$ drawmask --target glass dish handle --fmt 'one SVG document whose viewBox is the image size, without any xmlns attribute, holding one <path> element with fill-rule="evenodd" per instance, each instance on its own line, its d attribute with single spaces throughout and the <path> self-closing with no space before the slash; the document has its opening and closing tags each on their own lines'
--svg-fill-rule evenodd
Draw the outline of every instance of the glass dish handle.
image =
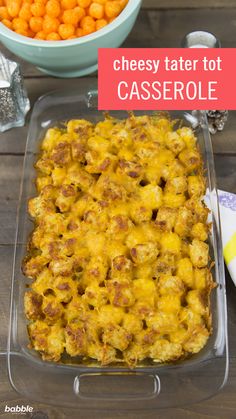
<svg viewBox="0 0 236 419">
<path fill-rule="evenodd" d="M 130 372 L 124 373 L 108 372 L 101 372 L 99 373 L 83 373 L 75 377 L 73 388 L 74 393 L 80 398 L 85 399 L 117 401 L 137 400 L 149 400 L 155 398 L 160 394 L 161 388 L 161 384 L 159 376 L 155 374 L 141 372 L 137 373 Z"/>
</svg>

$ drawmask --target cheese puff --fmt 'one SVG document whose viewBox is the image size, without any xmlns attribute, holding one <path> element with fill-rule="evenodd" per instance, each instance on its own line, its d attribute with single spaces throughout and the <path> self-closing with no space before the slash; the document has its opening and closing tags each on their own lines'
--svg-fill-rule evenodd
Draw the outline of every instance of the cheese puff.
<svg viewBox="0 0 236 419">
<path fill-rule="evenodd" d="M 107 1 L 105 5 L 105 13 L 108 18 L 114 18 L 118 16 L 120 14 L 121 10 L 121 6 L 119 1 L 114 1 L 115 0 L 111 1 Z"/>
<path fill-rule="evenodd" d="M 46 34 L 45 32 L 41 31 L 40 31 L 37 33 L 36 34 L 34 38 L 40 40 L 45 40 L 47 35 Z"/>
<path fill-rule="evenodd" d="M 75 29 L 75 27 L 71 24 L 61 24 L 58 31 L 61 38 L 65 40 L 74 35 Z"/>
<path fill-rule="evenodd" d="M 51 33 L 52 32 L 57 32 L 60 24 L 60 22 L 57 18 L 53 18 L 47 15 L 44 17 L 43 24 L 43 31 L 47 34 Z"/>
<path fill-rule="evenodd" d="M 60 3 L 56 0 L 49 0 L 46 5 L 46 12 L 48 16 L 55 18 L 59 16 L 61 12 L 61 10 Z"/>
<path fill-rule="evenodd" d="M 106 19 L 100 19 L 96 20 L 96 30 L 99 30 L 106 26 L 107 26 L 108 23 Z"/>
<path fill-rule="evenodd" d="M 97 19 L 102 19 L 104 15 L 104 6 L 97 3 L 92 3 L 89 8 L 89 15 L 94 18 Z"/>
<path fill-rule="evenodd" d="M 29 22 L 30 29 L 35 33 L 37 33 L 41 31 L 42 30 L 43 22 L 43 18 L 41 17 L 31 17 L 31 18 Z"/>
</svg>

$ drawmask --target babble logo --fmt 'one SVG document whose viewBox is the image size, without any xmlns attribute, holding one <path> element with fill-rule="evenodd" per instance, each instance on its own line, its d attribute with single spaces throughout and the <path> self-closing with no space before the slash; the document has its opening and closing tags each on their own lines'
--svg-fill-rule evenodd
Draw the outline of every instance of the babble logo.
<svg viewBox="0 0 236 419">
<path fill-rule="evenodd" d="M 12 406 L 11 407 L 6 405 L 5 406 L 5 413 L 19 413 L 23 414 L 28 413 L 32 413 L 33 411 L 33 407 L 29 406 L 30 405 L 24 406 L 25 405 L 19 406 L 20 405 Z"/>
</svg>

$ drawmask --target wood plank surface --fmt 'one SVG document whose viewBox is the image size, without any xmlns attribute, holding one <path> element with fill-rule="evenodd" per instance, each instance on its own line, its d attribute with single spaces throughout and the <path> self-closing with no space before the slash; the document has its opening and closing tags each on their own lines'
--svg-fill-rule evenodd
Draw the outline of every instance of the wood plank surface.
<svg viewBox="0 0 236 419">
<path fill-rule="evenodd" d="M 142 6 L 143 8 L 154 9 L 171 9 L 169 8 L 178 9 L 186 9 L 207 8 L 205 9 L 212 8 L 227 8 L 234 7 L 235 5 L 235 0 L 143 0 Z"/>
<path fill-rule="evenodd" d="M 188 9 L 183 11 L 178 9 L 174 10 L 167 10 L 163 11 L 151 10 L 146 12 L 147 16 L 148 24 L 150 26 L 149 31 L 145 31 L 146 35 L 150 36 L 150 47 L 159 47 L 164 48 L 175 47 L 179 47 L 184 36 L 189 32 L 196 30 L 208 31 L 214 33 L 216 37 L 220 39 L 222 47 L 235 47 L 236 43 L 236 39 L 230 35 L 235 32 L 236 8 L 228 9 L 213 9 L 206 14 L 206 10 L 200 8 L 195 10 Z M 146 37 L 143 37 L 142 44 L 147 41 Z M 132 38 L 132 31 L 128 41 Z M 137 27 L 136 25 L 133 30 L 133 34 Z M 227 25 L 222 23 L 227 21 Z M 143 20 L 141 15 L 138 16 Z"/>
</svg>

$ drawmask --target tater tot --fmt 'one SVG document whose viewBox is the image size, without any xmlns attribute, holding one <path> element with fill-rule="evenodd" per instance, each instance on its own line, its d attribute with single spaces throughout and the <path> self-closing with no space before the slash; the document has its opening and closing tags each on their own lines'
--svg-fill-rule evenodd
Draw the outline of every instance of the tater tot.
<svg viewBox="0 0 236 419">
<path fill-rule="evenodd" d="M 203 203 L 202 194 L 196 193 L 203 177 L 202 167 L 196 168 L 195 174 L 188 175 L 189 168 L 180 164 L 178 155 L 170 147 L 168 132 L 175 132 L 175 122 L 164 116 L 150 115 L 136 116 L 130 113 L 126 119 L 117 119 L 108 115 L 100 122 L 85 120 L 82 115 L 48 129 L 41 143 L 39 158 L 35 164 L 37 193 L 28 201 L 28 213 L 34 220 L 34 231 L 29 240 L 26 256 L 22 265 L 23 274 L 32 280 L 31 291 L 27 288 L 25 296 L 25 314 L 30 323 L 28 330 L 32 348 L 41 353 L 43 359 L 59 361 L 61 356 L 83 356 L 87 363 L 91 357 L 102 365 L 119 362 L 128 367 L 135 367 L 138 362 L 153 359 L 155 363 L 180 361 L 199 351 L 205 344 L 212 331 L 210 294 L 215 285 L 210 272 L 211 264 L 208 245 L 205 241 L 208 237 L 207 210 Z M 50 41 L 71 40 L 84 35 L 84 28 L 100 20 L 87 15 L 83 17 L 81 27 L 72 24 L 74 9 L 63 9 L 65 23 L 61 23 L 56 32 L 37 31 L 35 38 Z M 195 155 L 198 161 L 201 156 L 196 143 L 189 140 L 186 146 L 188 160 L 190 155 Z M 192 138 L 192 130 L 182 131 L 184 141 Z M 197 182 L 189 181 L 188 176 L 196 177 Z M 149 179 L 145 176 L 156 167 Z"/>
</svg>

